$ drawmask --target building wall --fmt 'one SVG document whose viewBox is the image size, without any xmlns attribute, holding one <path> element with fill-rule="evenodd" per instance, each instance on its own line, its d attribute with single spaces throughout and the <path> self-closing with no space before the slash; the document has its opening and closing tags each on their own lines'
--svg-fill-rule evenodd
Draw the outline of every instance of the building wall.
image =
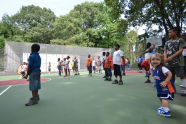
<svg viewBox="0 0 186 124">
<path fill-rule="evenodd" d="M 55 45 L 45 44 L 40 44 L 40 53 L 42 60 L 42 72 L 46 72 L 47 70 L 48 65 L 49 61 L 54 61 L 51 63 L 53 67 L 52 71 L 57 71 L 57 57 L 63 58 L 69 55 L 73 60 L 74 56 L 78 56 L 80 69 L 84 69 L 86 68 L 85 64 L 88 54 L 89 54 L 93 55 L 91 56 L 97 58 L 97 56 L 102 56 L 102 52 L 105 51 L 111 51 L 111 49 L 101 48 L 82 47 L 74 46 Z M 9 72 L 16 72 L 19 65 L 27 60 L 28 57 L 31 50 L 31 47 L 32 43 L 16 42 L 6 42 L 5 45 L 5 57 L 4 61 L 5 69 L 4 71 Z"/>
</svg>

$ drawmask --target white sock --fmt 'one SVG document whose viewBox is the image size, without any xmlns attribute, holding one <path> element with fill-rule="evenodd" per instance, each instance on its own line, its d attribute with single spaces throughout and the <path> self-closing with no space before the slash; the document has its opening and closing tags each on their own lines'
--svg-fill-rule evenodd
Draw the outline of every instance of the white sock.
<svg viewBox="0 0 186 124">
<path fill-rule="evenodd" d="M 167 112 L 171 110 L 167 107 L 163 107 L 164 111 Z"/>
</svg>

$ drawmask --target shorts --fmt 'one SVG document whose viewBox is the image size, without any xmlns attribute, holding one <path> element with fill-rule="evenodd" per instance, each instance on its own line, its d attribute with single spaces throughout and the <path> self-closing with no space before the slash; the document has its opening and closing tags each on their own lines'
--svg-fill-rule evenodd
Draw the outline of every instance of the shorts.
<svg viewBox="0 0 186 124">
<path fill-rule="evenodd" d="M 121 65 L 118 65 L 114 64 L 114 75 L 117 76 L 122 76 L 121 73 Z"/>
<path fill-rule="evenodd" d="M 97 66 L 97 68 L 99 71 L 102 67 L 103 66 Z"/>
<path fill-rule="evenodd" d="M 122 71 L 125 70 L 125 65 L 121 65 L 121 69 Z"/>
<path fill-rule="evenodd" d="M 173 100 L 174 98 L 174 93 L 170 93 L 168 94 L 157 94 L 157 97 L 161 98 L 159 99 L 164 99 Z"/>
<path fill-rule="evenodd" d="M 78 71 L 78 67 L 77 66 L 73 68 L 75 69 L 73 70 Z"/>
<path fill-rule="evenodd" d="M 87 66 L 87 70 L 90 71 L 92 71 L 92 66 Z"/>
<path fill-rule="evenodd" d="M 148 71 L 150 70 L 150 65 L 148 61 L 146 60 L 144 60 L 141 64 L 142 67 L 145 67 L 145 70 Z"/>
<path fill-rule="evenodd" d="M 96 70 L 96 66 L 93 66 L 93 70 Z"/>
<path fill-rule="evenodd" d="M 41 89 L 41 84 L 40 77 L 41 73 L 39 72 L 31 72 L 31 74 L 29 76 L 29 87 L 30 91 L 35 91 Z"/>
<path fill-rule="evenodd" d="M 186 68 L 184 66 L 172 67 L 168 67 L 170 66 L 166 67 L 173 73 L 171 74 L 178 76 L 176 77 L 181 77 L 186 76 L 186 69 L 185 71 Z"/>
</svg>

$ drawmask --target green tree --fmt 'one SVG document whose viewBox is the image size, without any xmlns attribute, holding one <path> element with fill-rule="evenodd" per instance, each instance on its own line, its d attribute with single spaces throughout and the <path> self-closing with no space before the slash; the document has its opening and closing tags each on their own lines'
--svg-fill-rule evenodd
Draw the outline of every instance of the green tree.
<svg viewBox="0 0 186 124">
<path fill-rule="evenodd" d="M 18 27 L 23 33 L 22 32 L 23 38 L 24 40 L 30 42 L 50 43 L 50 41 L 53 37 L 52 33 L 53 31 L 53 24 L 55 20 L 56 17 L 54 13 L 49 9 L 45 8 L 41 8 L 37 6 L 31 5 L 28 6 L 23 6 L 19 12 L 13 16 L 12 15 L 12 19 L 14 26 Z"/>
<path fill-rule="evenodd" d="M 127 28 L 127 24 L 125 20 L 121 19 L 112 20 L 114 19 L 109 15 L 108 11 L 110 11 L 110 8 L 109 8 L 103 3 L 86 2 L 79 5 L 75 6 L 73 10 L 68 14 L 64 16 L 62 16 L 57 19 L 56 20 L 54 24 L 54 32 L 56 38 L 59 39 L 67 40 L 73 44 L 84 46 L 103 47 L 113 47 L 113 46 L 116 42 L 120 42 L 122 39 L 125 33 Z"/>
<path fill-rule="evenodd" d="M 128 22 L 130 26 L 138 26 L 145 25 L 148 27 L 147 30 L 146 30 L 149 35 L 156 35 L 164 30 L 166 33 L 167 34 L 168 33 L 168 29 L 174 27 L 185 30 L 186 26 L 184 23 L 184 21 L 186 14 L 186 4 L 185 0 L 140 0 L 142 1 L 134 0 L 105 0 L 106 4 L 112 8 L 114 8 L 112 13 L 116 13 L 118 15 L 124 15 L 127 20 L 128 18 Z M 152 28 L 153 26 L 151 25 L 155 25 L 159 27 L 158 30 L 153 30 Z M 112 2 L 116 2 L 118 4 L 111 4 Z"/>
</svg>

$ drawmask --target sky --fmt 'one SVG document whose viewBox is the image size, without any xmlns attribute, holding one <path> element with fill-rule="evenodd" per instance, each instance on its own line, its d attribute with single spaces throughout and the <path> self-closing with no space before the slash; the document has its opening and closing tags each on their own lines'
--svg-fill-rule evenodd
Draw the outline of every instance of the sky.
<svg viewBox="0 0 186 124">
<path fill-rule="evenodd" d="M 0 21 L 4 14 L 9 14 L 7 15 L 11 16 L 15 14 L 20 10 L 22 6 L 33 5 L 39 6 L 43 8 L 43 7 L 48 8 L 49 8 L 54 12 L 56 16 L 59 16 L 64 15 L 70 12 L 74 7 L 76 5 L 87 1 L 92 2 L 101 2 L 105 0 L 0 0 Z"/>
<path fill-rule="evenodd" d="M 4 14 L 9 14 L 7 15 L 11 16 L 15 14 L 20 10 L 22 6 L 33 5 L 40 6 L 42 9 L 43 7 L 51 9 L 55 14 L 55 15 L 59 17 L 60 16 L 68 14 L 74 7 L 75 5 L 80 4 L 87 1 L 90 2 L 102 2 L 105 0 L 0 0 L 0 21 Z M 130 28 L 132 31 L 132 29 L 137 31 L 139 33 L 137 34 L 142 34 L 146 31 L 143 29 L 147 28 L 143 26 L 144 27 L 136 28 Z"/>
</svg>

